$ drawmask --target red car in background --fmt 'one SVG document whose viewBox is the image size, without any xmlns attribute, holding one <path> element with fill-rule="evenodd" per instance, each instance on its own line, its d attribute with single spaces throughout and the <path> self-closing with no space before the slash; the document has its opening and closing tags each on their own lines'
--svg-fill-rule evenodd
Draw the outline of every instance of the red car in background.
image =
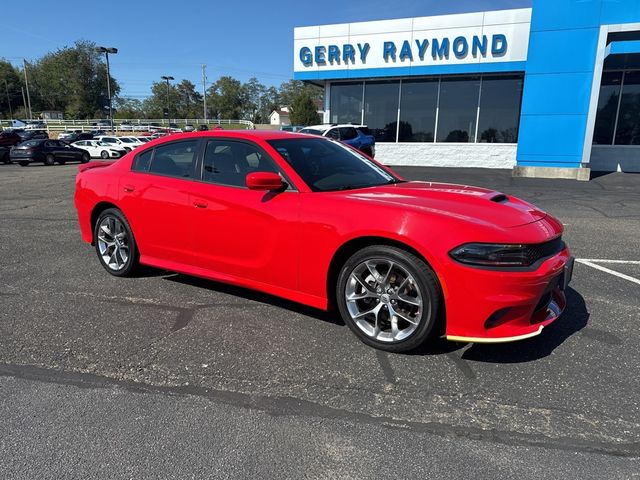
<svg viewBox="0 0 640 480">
<path fill-rule="evenodd" d="M 440 332 L 453 341 L 502 342 L 532 337 L 560 316 L 566 304 L 564 292 L 571 277 L 573 262 L 561 237 L 563 229 L 561 222 L 526 202 L 492 190 L 459 185 L 406 181 L 389 169 L 348 146 L 327 138 L 283 132 L 247 131 L 222 131 L 177 134 L 150 142 L 112 164 L 94 162 L 81 167 L 76 182 L 75 201 L 83 240 L 94 245 L 101 265 L 112 275 L 127 276 L 142 264 L 256 289 L 321 309 L 337 308 L 347 325 L 366 344 L 389 351 L 408 351 L 423 343 L 429 336 Z"/>
</svg>

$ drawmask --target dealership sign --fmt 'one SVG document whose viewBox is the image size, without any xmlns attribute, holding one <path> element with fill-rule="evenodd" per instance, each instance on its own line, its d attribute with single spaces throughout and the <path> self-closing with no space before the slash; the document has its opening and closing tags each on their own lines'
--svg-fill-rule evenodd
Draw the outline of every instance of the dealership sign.
<svg viewBox="0 0 640 480">
<path fill-rule="evenodd" d="M 472 37 L 470 41 L 465 36 L 458 36 L 452 42 L 448 37 L 440 38 L 415 40 L 415 46 L 408 40 L 404 40 L 400 48 L 392 41 L 385 41 L 381 52 L 384 60 L 414 61 L 414 55 L 423 61 L 431 44 L 430 53 L 433 59 L 448 60 L 451 54 L 460 59 L 470 54 L 474 57 L 481 55 L 486 58 L 488 51 L 493 57 L 502 56 L 506 53 L 508 44 L 505 34 L 494 34 L 491 39 L 490 46 L 486 35 Z M 309 47 L 303 46 L 299 53 L 301 62 L 304 66 L 323 65 L 337 63 L 356 64 L 356 48 L 351 44 L 345 44 L 341 47 L 336 45 L 323 45 L 315 46 L 313 52 Z M 358 61 L 364 64 L 370 51 L 370 43 L 357 43 Z"/>
<path fill-rule="evenodd" d="M 499 11 L 355 23 L 296 28 L 294 32 L 294 78 L 345 78 L 358 76 L 357 70 L 368 70 L 361 75 L 385 76 L 384 68 L 390 75 L 399 74 L 398 68 L 412 67 L 417 73 L 429 74 L 429 67 L 518 62 L 526 62 L 530 24 L 531 8 Z"/>
</svg>

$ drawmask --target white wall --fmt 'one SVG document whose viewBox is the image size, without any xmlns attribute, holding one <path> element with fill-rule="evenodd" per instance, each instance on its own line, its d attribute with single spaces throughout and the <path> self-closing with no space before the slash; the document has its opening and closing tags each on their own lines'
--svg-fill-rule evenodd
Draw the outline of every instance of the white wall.
<svg viewBox="0 0 640 480">
<path fill-rule="evenodd" d="M 516 163 L 516 144 L 488 144 L 484 143 L 474 144 L 448 143 L 376 143 L 376 160 L 387 165 L 410 166 L 474 167 L 487 168 L 513 168 Z"/>
</svg>

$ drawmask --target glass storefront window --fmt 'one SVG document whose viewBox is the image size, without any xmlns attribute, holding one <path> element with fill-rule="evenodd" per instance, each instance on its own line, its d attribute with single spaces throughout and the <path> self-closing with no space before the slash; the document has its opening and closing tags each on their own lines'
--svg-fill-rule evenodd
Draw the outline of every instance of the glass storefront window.
<svg viewBox="0 0 640 480">
<path fill-rule="evenodd" d="M 437 133 L 437 142 L 475 142 L 475 130 L 480 83 L 480 77 L 463 77 L 441 80 Z"/>
<path fill-rule="evenodd" d="M 365 82 L 365 95 L 364 122 L 371 131 L 375 138 L 376 142 L 396 142 L 398 106 L 399 81 L 385 81 L 381 82 Z"/>
<path fill-rule="evenodd" d="M 363 86 L 362 82 L 353 82 L 355 83 L 332 84 L 330 88 L 330 109 L 331 123 L 349 123 L 360 124 L 362 112 L 362 102 Z"/>
<path fill-rule="evenodd" d="M 401 94 L 400 119 L 398 138 L 399 142 L 433 142 L 435 133 L 435 123 L 439 83 L 437 79 L 432 79 L 428 80 L 406 80 L 402 81 Z"/>
<path fill-rule="evenodd" d="M 593 144 L 599 144 L 612 145 L 613 139 L 614 129 L 619 100 L 620 89 L 622 78 L 622 72 L 604 72 L 602 78 L 599 95 L 596 119 L 594 129 Z"/>
<path fill-rule="evenodd" d="M 618 118 L 618 123 L 616 128 L 615 141 L 615 145 L 640 145 L 640 71 L 627 71 L 624 76 Z"/>
<path fill-rule="evenodd" d="M 486 76 L 482 78 L 480 100 L 480 108 L 478 126 L 478 142 L 485 143 L 517 143 L 517 138 L 523 82 L 522 76 L 498 76 L 492 77 Z"/>
</svg>

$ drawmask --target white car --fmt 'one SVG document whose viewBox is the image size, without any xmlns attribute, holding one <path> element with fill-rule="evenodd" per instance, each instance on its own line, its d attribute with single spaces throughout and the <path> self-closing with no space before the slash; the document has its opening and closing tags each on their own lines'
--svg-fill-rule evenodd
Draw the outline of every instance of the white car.
<svg viewBox="0 0 640 480">
<path fill-rule="evenodd" d="M 134 137 L 144 144 L 152 140 L 150 136 L 137 136 L 139 137 Z"/>
<path fill-rule="evenodd" d="M 135 149 L 137 145 L 137 143 L 134 144 L 134 142 L 126 137 L 108 136 L 98 136 L 93 139 L 96 140 L 107 143 L 113 146 L 125 149 L 127 152 L 131 151 Z"/>
<path fill-rule="evenodd" d="M 120 136 L 122 137 L 118 137 L 123 141 L 125 141 L 130 140 L 135 148 L 144 144 L 144 142 L 140 141 L 137 137 L 131 136 Z"/>
<path fill-rule="evenodd" d="M 115 158 L 119 158 L 127 153 L 124 149 L 114 145 L 96 140 L 83 140 L 72 143 L 72 145 L 76 147 L 87 151 L 93 159 L 99 157 L 103 159 Z"/>
</svg>

